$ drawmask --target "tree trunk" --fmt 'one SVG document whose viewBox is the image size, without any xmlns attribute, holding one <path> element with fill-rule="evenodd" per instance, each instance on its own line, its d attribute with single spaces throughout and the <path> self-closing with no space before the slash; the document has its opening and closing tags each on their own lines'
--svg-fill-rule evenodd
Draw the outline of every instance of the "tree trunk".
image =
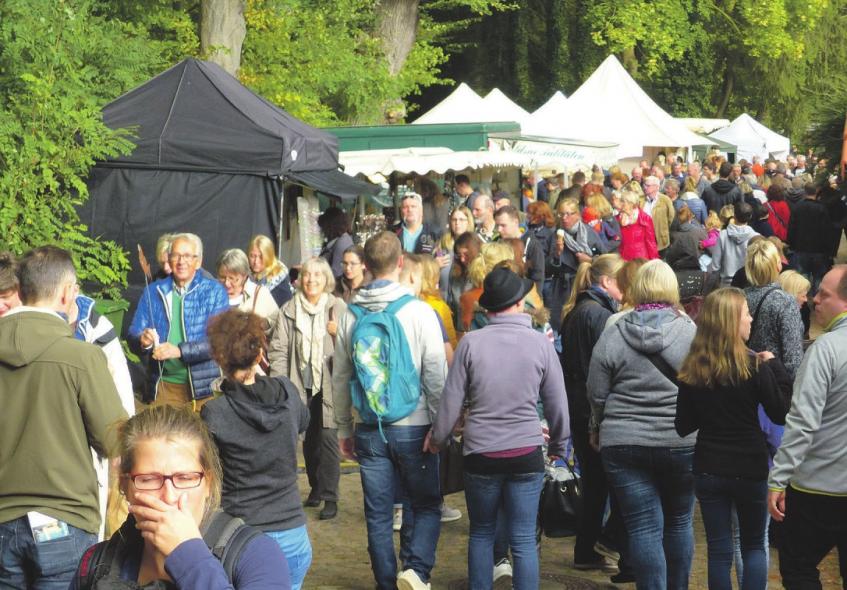
<svg viewBox="0 0 847 590">
<path fill-rule="evenodd" d="M 729 64 L 727 59 L 722 91 L 722 94 L 715 117 L 718 118 L 724 118 L 730 100 L 733 92 L 734 84 L 734 72 Z"/>
<path fill-rule="evenodd" d="M 201 52 L 207 59 L 216 63 L 232 75 L 236 77 L 240 64 L 242 44 L 246 34 L 246 26 L 244 16 L 244 0 L 201 0 L 201 23 L 200 30 Z"/>
<path fill-rule="evenodd" d="M 637 77 L 639 65 L 634 46 L 629 48 L 624 49 L 622 53 L 622 64 L 628 72 L 633 78 Z"/>
<path fill-rule="evenodd" d="M 377 33 L 382 42 L 383 47 L 389 66 L 389 71 L 392 76 L 397 75 L 402 68 L 415 43 L 419 18 L 419 0 L 379 0 L 375 8 L 377 15 Z"/>
</svg>

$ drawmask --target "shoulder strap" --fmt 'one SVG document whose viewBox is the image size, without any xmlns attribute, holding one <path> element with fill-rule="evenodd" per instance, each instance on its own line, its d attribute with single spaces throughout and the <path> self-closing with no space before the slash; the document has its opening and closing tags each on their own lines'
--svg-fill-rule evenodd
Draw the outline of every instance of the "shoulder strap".
<svg viewBox="0 0 847 590">
<path fill-rule="evenodd" d="M 262 533 L 259 529 L 248 525 L 240 518 L 231 515 L 223 511 L 218 511 L 211 518 L 202 532 L 204 541 L 216 558 L 220 560 L 230 582 L 233 582 L 234 572 L 244 547 L 254 538 Z"/>
<path fill-rule="evenodd" d="M 764 302 L 770 294 L 780 288 L 776 286 L 773 286 L 764 293 L 762 297 L 758 303 L 752 316 L 752 321 L 750 333 L 751 335 L 755 334 L 755 330 L 760 311 Z"/>
<path fill-rule="evenodd" d="M 130 516 L 119 529 L 107 541 L 99 543 L 91 547 L 83 554 L 77 574 L 77 590 L 89 590 L 95 587 L 98 581 L 108 576 L 112 572 L 116 572 L 115 577 L 119 576 L 122 565 L 131 549 L 127 547 L 128 543 L 132 542 L 129 537 L 137 534 L 134 517 Z"/>
<path fill-rule="evenodd" d="M 677 371 L 662 357 L 660 353 L 644 354 L 632 347 L 623 335 L 623 333 L 620 325 L 618 323 L 618 329 L 621 333 L 623 342 L 637 353 L 643 356 L 667 379 L 675 386 L 679 388 L 679 382 L 677 376 Z"/>
<path fill-rule="evenodd" d="M 258 294 L 261 287 L 261 285 L 257 284 L 253 294 L 253 302 L 251 310 L 251 312 L 255 313 L 258 298 Z"/>
<path fill-rule="evenodd" d="M 415 299 L 415 297 L 407 294 L 402 296 L 396 300 L 391 302 L 384 310 L 387 313 L 394 315 L 403 307 L 409 302 Z"/>
<path fill-rule="evenodd" d="M 787 225 L 780 215 L 779 215 L 770 202 L 768 202 L 767 205 L 768 209 L 773 213 L 778 220 L 780 224 L 783 228 L 787 228 Z"/>
</svg>

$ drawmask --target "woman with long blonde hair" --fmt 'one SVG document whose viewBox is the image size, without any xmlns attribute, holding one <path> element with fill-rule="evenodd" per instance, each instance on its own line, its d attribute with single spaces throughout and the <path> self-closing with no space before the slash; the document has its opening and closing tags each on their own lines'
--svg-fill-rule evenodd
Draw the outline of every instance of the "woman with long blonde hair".
<svg viewBox="0 0 847 590">
<path fill-rule="evenodd" d="M 271 293 L 277 305 L 281 306 L 293 296 L 293 291 L 289 277 L 289 270 L 276 256 L 273 241 L 268 237 L 260 234 L 253 237 L 250 242 L 246 251 L 252 274 L 251 278 L 259 285 L 266 287 Z"/>
<path fill-rule="evenodd" d="M 699 316 L 696 334 L 678 375 L 679 385 L 675 422 L 677 433 L 684 437 L 697 431 L 693 467 L 696 495 L 699 501 L 707 538 L 708 554 L 708 587 L 720 590 L 732 588 L 730 572 L 733 558 L 731 509 L 737 510 L 743 566 L 742 590 L 761 590 L 767 587 L 767 564 L 766 553 L 768 448 L 760 427 L 758 409 L 760 404 L 772 422 L 783 425 L 790 403 L 791 379 L 781 362 L 770 352 L 753 353 L 746 345 L 753 322 L 744 293 L 737 288 L 721 288 L 707 296 Z"/>
</svg>

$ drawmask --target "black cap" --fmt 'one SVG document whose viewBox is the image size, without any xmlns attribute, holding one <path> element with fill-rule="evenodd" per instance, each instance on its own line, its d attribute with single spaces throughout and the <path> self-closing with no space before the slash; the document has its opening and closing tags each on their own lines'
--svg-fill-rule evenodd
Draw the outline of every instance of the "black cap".
<svg viewBox="0 0 847 590">
<path fill-rule="evenodd" d="M 515 304 L 527 295 L 532 288 L 534 283 L 530 280 L 522 278 L 508 268 L 502 267 L 497 267 L 486 276 L 483 285 L 483 291 L 478 303 L 489 312 L 497 312 L 508 308 Z"/>
</svg>

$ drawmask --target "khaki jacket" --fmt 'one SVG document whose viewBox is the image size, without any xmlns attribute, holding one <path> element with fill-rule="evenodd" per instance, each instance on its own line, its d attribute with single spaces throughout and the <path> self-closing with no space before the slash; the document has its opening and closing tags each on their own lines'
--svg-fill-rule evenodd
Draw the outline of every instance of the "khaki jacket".
<svg viewBox="0 0 847 590">
<path fill-rule="evenodd" d="M 114 449 L 116 425 L 127 417 L 103 352 L 98 346 L 74 339 L 71 327 L 55 313 L 38 309 L 21 307 L 0 319 L 0 476 L 0 522 L 7 522 L 25 515 L 28 511 L 38 511 L 91 533 L 97 533 L 101 522 L 98 499 L 98 486 L 90 447 L 105 457 Z"/>
<path fill-rule="evenodd" d="M 664 194 L 660 193 L 652 209 L 651 215 L 653 222 L 657 245 L 658 250 L 665 250 L 670 244 L 670 228 L 675 216 L 675 209 L 672 200 Z"/>
<path fill-rule="evenodd" d="M 281 375 L 290 379 L 298 389 L 304 403 L 308 405 L 300 368 L 300 361 L 297 343 L 297 330 L 295 320 L 295 300 L 292 298 L 282 307 L 278 316 L 268 352 L 271 376 Z M 334 338 L 327 333 L 323 345 L 324 360 L 320 390 L 323 394 L 322 410 L 323 426 L 327 428 L 335 428 L 335 420 L 333 406 L 332 379 L 332 361 L 335 347 Z M 332 294 L 328 294 L 327 310 L 331 309 L 334 320 L 337 324 L 346 312 L 346 305 L 343 300 Z"/>
</svg>

